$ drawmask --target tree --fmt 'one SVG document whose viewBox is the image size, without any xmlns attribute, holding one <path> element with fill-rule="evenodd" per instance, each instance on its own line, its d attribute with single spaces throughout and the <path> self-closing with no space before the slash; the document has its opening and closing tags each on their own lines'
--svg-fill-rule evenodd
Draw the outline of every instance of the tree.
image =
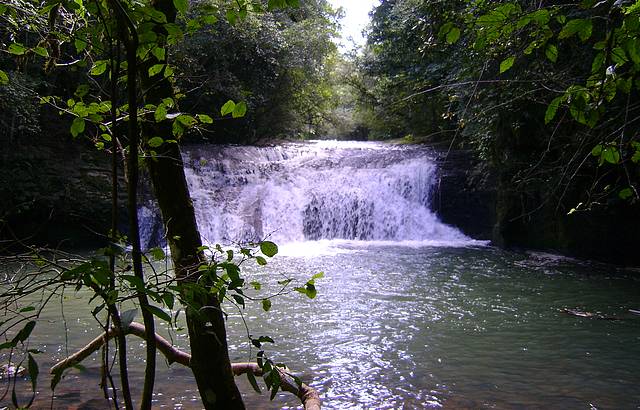
<svg viewBox="0 0 640 410">
<path fill-rule="evenodd" d="M 181 1 L 162 1 L 151 4 L 112 0 L 86 4 L 56 1 L 38 7 L 29 1 L 15 0 L 0 10 L 15 30 L 5 51 L 16 56 L 41 56 L 47 67 L 70 66 L 89 69 L 90 81 L 77 87 L 74 97 L 64 103 L 62 97 L 42 96 L 42 103 L 49 104 L 74 117 L 69 131 L 75 137 L 95 130 L 100 137 L 93 137 L 97 148 L 110 150 L 113 158 L 113 219 L 117 220 L 118 174 L 119 155 L 124 139 L 120 131 L 126 122 L 129 235 L 133 276 L 127 270 L 117 270 L 116 257 L 124 252 L 118 243 L 124 239 L 113 224 L 111 233 L 112 245 L 103 252 L 109 260 L 72 261 L 76 266 L 69 267 L 50 259 L 43 253 L 31 254 L 37 263 L 52 268 L 53 279 L 38 280 L 35 289 L 47 286 L 58 288 L 68 286 L 89 287 L 103 302 L 94 313 L 107 309 L 106 335 L 117 336 L 124 405 L 132 409 L 127 377 L 125 335 L 131 332 L 145 338 L 147 348 L 145 380 L 140 407 L 150 409 L 154 383 L 157 344 L 162 342 L 154 332 L 154 316 L 171 323 L 171 318 L 149 300 L 172 309 L 176 295 L 186 308 L 192 355 L 187 363 L 194 373 L 205 409 L 244 408 L 228 357 L 225 325 L 221 303 L 232 292 L 236 303 L 243 302 L 244 281 L 240 275 L 239 263 L 233 262 L 233 253 L 227 253 L 226 261 L 205 258 L 206 247 L 202 246 L 189 195 L 177 141 L 188 128 L 213 121 L 208 114 L 191 115 L 178 111 L 178 96 L 174 94 L 172 78 L 174 70 L 168 63 L 168 46 L 177 42 L 184 35 L 176 16 L 186 14 L 189 3 Z M 142 267 L 145 259 L 141 248 L 137 215 L 138 168 L 143 161 L 146 165 L 166 224 L 175 276 L 160 284 L 147 281 Z M 298 393 L 309 403 L 319 403 L 317 395 L 298 381 L 297 388 L 282 381 L 283 372 L 261 353 L 260 366 L 246 367 L 246 372 L 263 374 L 273 395 L 284 385 Z M 132 324 L 132 312 L 121 312 L 117 304 L 126 297 L 120 293 L 132 293 L 138 300 L 144 322 L 143 328 Z M 220 3 L 230 21 L 244 16 L 248 11 L 263 12 L 259 4 L 237 1 L 229 4 Z M 30 321 L 15 336 L 3 344 L 3 348 L 13 349 L 25 341 L 35 326 L 35 321 Z M 243 116 L 247 106 L 228 101 L 222 109 L 221 114 L 231 113 L 234 118 Z M 18 286 L 17 291 L 3 294 L 11 303 L 20 299 L 31 290 Z M 264 241 L 259 247 L 265 256 L 274 256 L 278 247 Z M 242 258 L 267 262 L 248 248 L 242 248 Z M 269 1 L 268 9 L 298 4 L 294 1 Z M 29 352 L 29 371 L 35 383 L 38 368 Z M 54 388 L 66 366 L 54 367 Z M 126 84 L 126 99 L 120 100 L 120 84 Z M 0 80 L 5 83 L 11 81 L 6 73 L 0 70 Z M 24 321 L 20 319 L 5 324 L 11 329 Z M 260 347 L 264 340 L 257 340 L 253 343 Z M 191 20 L 186 27 L 199 22 Z M 40 16 L 49 14 L 46 21 Z"/>
<path fill-rule="evenodd" d="M 445 141 L 452 147 L 470 149 L 497 173 L 498 188 L 496 240 L 505 244 L 559 249 L 570 252 L 628 259 L 635 236 L 624 221 L 635 220 L 638 203 L 637 190 L 638 178 L 636 109 L 638 90 L 636 82 L 638 68 L 635 63 L 638 11 L 635 2 L 556 2 L 549 7 L 543 2 L 513 1 L 487 2 L 436 2 L 405 0 L 383 2 L 373 15 L 372 28 L 362 65 L 374 88 L 362 109 L 373 113 L 372 130 L 386 138 L 413 134 L 414 140 Z"/>
</svg>

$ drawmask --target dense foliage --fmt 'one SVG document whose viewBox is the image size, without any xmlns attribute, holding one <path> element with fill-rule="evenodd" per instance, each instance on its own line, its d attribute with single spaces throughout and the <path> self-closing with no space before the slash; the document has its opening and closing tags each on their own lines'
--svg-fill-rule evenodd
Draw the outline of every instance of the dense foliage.
<svg viewBox="0 0 640 410">
<path fill-rule="evenodd" d="M 361 84 L 371 84 L 360 100 L 360 110 L 368 116 L 372 134 L 380 138 L 406 137 L 410 140 L 445 141 L 471 149 L 497 171 L 499 181 L 498 218 L 504 233 L 513 237 L 514 230 L 531 233 L 531 226 L 552 224 L 541 230 L 563 235 L 554 224 L 558 217 L 584 210 L 610 218 L 611 225 L 622 225 L 639 199 L 638 184 L 640 177 L 640 140 L 638 136 L 639 83 L 640 5 L 634 1 L 603 1 L 563 2 L 497 1 L 385 1 L 375 10 L 367 46 L 359 64 L 362 68 Z"/>
</svg>

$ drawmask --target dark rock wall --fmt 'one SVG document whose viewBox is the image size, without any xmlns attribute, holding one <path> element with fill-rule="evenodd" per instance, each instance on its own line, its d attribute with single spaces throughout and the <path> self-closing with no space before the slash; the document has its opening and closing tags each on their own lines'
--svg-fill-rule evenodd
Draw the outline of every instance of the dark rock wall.
<svg viewBox="0 0 640 410">
<path fill-rule="evenodd" d="M 433 196 L 433 207 L 443 222 L 457 227 L 466 234 L 476 239 L 492 240 L 493 244 L 501 247 L 535 249 L 632 266 L 640 265 L 640 253 L 637 248 L 640 243 L 640 208 L 638 204 L 633 205 L 620 201 L 569 215 L 565 207 L 560 207 L 557 202 L 543 200 L 545 186 L 533 187 L 525 194 L 515 191 L 508 175 L 500 169 L 492 169 L 485 163 L 476 159 L 471 151 L 455 150 L 446 155 L 446 150 L 439 150 L 440 182 Z M 580 191 L 579 187 L 567 192 L 565 203 L 578 204 Z"/>
<path fill-rule="evenodd" d="M 475 239 L 492 240 L 496 221 L 496 205 L 497 187 L 495 175 L 484 163 L 474 158 L 473 154 L 469 151 L 455 150 L 448 153 L 444 151 L 438 151 L 439 182 L 434 193 L 432 207 L 443 222 L 457 227 L 465 234 Z"/>
<path fill-rule="evenodd" d="M 74 140 L 63 131 L 66 124 L 51 124 L 49 133 L 15 137 L 10 141 L 6 132 L 0 132 L 0 236 L 3 241 L 23 240 L 27 242 L 51 246 L 82 247 L 105 243 L 111 222 L 111 191 L 110 160 L 106 152 L 96 150 L 88 140 Z M 126 226 L 125 202 L 121 202 L 120 226 Z M 63 123 L 62 118 L 53 118 Z"/>
</svg>

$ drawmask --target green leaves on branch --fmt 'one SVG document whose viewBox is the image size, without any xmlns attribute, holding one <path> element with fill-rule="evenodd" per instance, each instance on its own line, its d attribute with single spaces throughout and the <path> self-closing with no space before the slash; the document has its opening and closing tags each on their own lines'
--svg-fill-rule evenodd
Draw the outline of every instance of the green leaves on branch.
<svg viewBox="0 0 640 410">
<path fill-rule="evenodd" d="M 457 42 L 460 38 L 461 34 L 461 30 L 452 24 L 454 23 L 448 22 L 441 27 L 439 31 L 439 36 L 445 39 L 448 44 L 453 44 Z"/>
<path fill-rule="evenodd" d="M 164 139 L 160 137 L 154 137 L 150 139 L 149 139 L 148 143 L 149 147 L 153 148 L 157 148 L 161 146 L 164 142 Z M 159 259 L 157 259 L 154 255 L 154 259 L 157 260 L 159 260 L 164 258 L 164 256 L 163 256 Z"/>
<path fill-rule="evenodd" d="M 27 49 L 25 46 L 20 43 L 14 43 L 10 44 L 7 50 L 10 54 L 17 55 L 23 55 L 26 53 Z"/>
<path fill-rule="evenodd" d="M 90 74 L 93 76 L 98 76 L 102 74 L 106 71 L 108 66 L 107 67 L 108 61 L 106 60 L 99 60 L 95 62 L 90 70 Z"/>
<path fill-rule="evenodd" d="M 161 74 L 159 73 L 164 73 L 164 78 L 171 77 L 174 73 L 174 71 L 172 67 L 167 64 L 155 64 L 148 69 L 148 73 L 149 77 L 152 77 Z"/>
<path fill-rule="evenodd" d="M 80 117 L 76 117 L 73 121 L 71 126 L 70 131 L 73 137 L 75 138 L 79 135 L 85 131 L 85 122 L 84 118 Z"/>
<path fill-rule="evenodd" d="M 247 106 L 245 102 L 241 102 L 237 104 L 232 100 L 229 100 L 221 107 L 220 112 L 223 117 L 231 113 L 232 118 L 239 118 L 244 117 L 247 111 Z"/>
<path fill-rule="evenodd" d="M 294 288 L 294 290 L 307 296 L 308 298 L 313 299 L 317 296 L 317 290 L 315 286 L 315 280 L 320 279 L 324 277 L 324 272 L 319 272 L 321 273 L 316 274 L 306 283 L 304 287 L 298 287 Z"/>
<path fill-rule="evenodd" d="M 178 11 L 179 12 L 184 15 L 187 11 L 188 10 L 189 2 L 188 0 L 173 0 L 173 3 L 175 7 Z"/>
<path fill-rule="evenodd" d="M 567 22 L 561 30 L 558 35 L 558 40 L 567 39 L 577 34 L 582 42 L 586 41 L 591 37 L 593 29 L 593 22 L 589 19 L 574 19 Z"/>
<path fill-rule="evenodd" d="M 599 165 L 601 166 L 605 163 L 613 164 L 616 165 L 620 163 L 621 156 L 619 151 L 617 147 L 611 144 L 605 145 L 599 144 L 592 149 L 591 154 L 596 157 L 599 157 Z"/>
</svg>

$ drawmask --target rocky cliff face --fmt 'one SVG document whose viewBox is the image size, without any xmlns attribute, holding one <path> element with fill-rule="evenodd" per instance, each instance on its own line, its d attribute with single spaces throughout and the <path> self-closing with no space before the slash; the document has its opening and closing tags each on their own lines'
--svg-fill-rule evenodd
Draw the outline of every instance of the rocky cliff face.
<svg viewBox="0 0 640 410">
<path fill-rule="evenodd" d="M 88 141 L 74 140 L 63 132 L 64 126 L 51 126 L 53 130 L 60 128 L 58 132 L 33 134 L 25 137 L 15 135 L 10 141 L 8 133 L 0 133 L 1 152 L 0 157 L 0 196 L 3 200 L 0 204 L 0 239 L 9 241 L 19 240 L 51 246 L 82 247 L 105 242 L 110 227 L 111 213 L 111 181 L 108 153 L 97 151 Z M 122 205 L 121 225 L 126 226 L 126 216 Z"/>
<path fill-rule="evenodd" d="M 434 194 L 432 207 L 443 222 L 457 227 L 467 235 L 475 239 L 492 240 L 496 221 L 496 204 L 497 188 L 495 176 L 484 163 L 474 158 L 472 152 L 461 150 L 455 150 L 448 153 L 444 150 L 439 150 L 438 162 L 440 171 L 439 183 Z"/>
<path fill-rule="evenodd" d="M 500 175 L 500 169 L 492 169 L 485 163 L 474 158 L 471 152 L 456 149 L 447 155 L 445 150 L 441 150 L 439 163 L 441 175 L 433 205 L 442 221 L 455 226 L 472 238 L 490 240 L 496 245 L 507 248 L 530 248 L 621 264 L 640 265 L 640 254 L 636 249 L 640 239 L 640 204 L 631 205 L 620 201 L 569 215 L 565 208 L 559 207 L 557 203 L 543 203 L 545 185 L 533 189 L 525 195 L 514 191 L 508 175 Z M 568 191 L 565 202 L 577 204 L 579 200 L 580 188 L 574 187 L 573 191 Z"/>
</svg>

